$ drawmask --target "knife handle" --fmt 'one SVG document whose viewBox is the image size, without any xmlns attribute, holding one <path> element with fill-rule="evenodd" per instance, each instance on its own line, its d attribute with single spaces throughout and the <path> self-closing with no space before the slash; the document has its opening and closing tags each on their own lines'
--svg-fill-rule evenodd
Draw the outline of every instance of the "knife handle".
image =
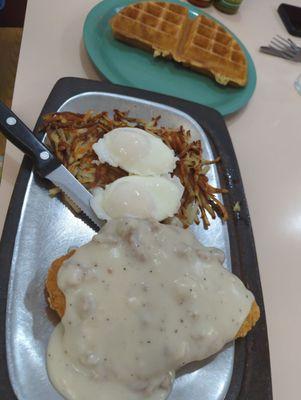
<svg viewBox="0 0 301 400">
<path fill-rule="evenodd" d="M 39 141 L 34 134 L 11 110 L 0 101 L 0 128 L 5 137 L 32 159 L 38 171 L 37 171 L 41 176 L 45 176 L 61 165 L 55 157 L 47 148 L 44 144 Z"/>
</svg>

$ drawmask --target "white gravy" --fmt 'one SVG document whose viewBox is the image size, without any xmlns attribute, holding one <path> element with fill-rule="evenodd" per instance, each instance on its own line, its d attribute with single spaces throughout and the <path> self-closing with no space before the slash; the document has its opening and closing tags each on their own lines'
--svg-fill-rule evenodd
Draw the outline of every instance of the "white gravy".
<svg viewBox="0 0 301 400">
<path fill-rule="evenodd" d="M 172 385 L 175 370 L 192 361 L 201 360 L 219 351 L 225 344 L 233 339 L 249 312 L 254 298 L 239 279 L 222 266 L 223 257 L 220 251 L 202 246 L 189 230 L 152 221 L 125 218 L 109 221 L 92 241 L 76 250 L 75 254 L 63 264 L 58 275 L 58 284 L 66 298 L 66 310 L 63 318 L 52 334 L 47 351 L 47 365 L 50 379 L 59 392 L 68 400 L 162 400 L 167 397 Z"/>
</svg>

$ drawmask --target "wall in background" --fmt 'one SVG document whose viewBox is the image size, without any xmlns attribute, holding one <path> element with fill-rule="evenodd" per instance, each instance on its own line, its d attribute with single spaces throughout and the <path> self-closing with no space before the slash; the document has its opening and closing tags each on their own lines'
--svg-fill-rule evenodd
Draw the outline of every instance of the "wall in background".
<svg viewBox="0 0 301 400">
<path fill-rule="evenodd" d="M 0 100 L 11 106 L 15 78 L 21 41 L 22 35 L 22 29 L 24 21 L 27 0 L 0 0 L 0 52 L 1 56 L 0 61 Z M 0 134 L 0 182 L 1 180 L 2 169 L 5 150 L 5 141 L 4 136 Z"/>
</svg>

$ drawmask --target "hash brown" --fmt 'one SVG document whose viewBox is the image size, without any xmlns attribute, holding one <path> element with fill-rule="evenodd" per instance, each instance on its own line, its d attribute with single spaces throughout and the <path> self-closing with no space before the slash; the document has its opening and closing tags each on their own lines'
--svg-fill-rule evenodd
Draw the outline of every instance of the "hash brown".
<svg viewBox="0 0 301 400">
<path fill-rule="evenodd" d="M 193 223 L 199 224 L 201 219 L 206 230 L 210 225 L 210 218 L 215 219 L 217 215 L 225 222 L 228 218 L 227 210 L 217 197 L 219 193 L 228 193 L 226 189 L 214 187 L 210 184 L 206 175 L 210 165 L 219 162 L 220 158 L 210 161 L 204 159 L 201 140 L 192 140 L 190 130 L 185 130 L 182 126 L 171 128 L 157 125 L 161 116 L 154 117 L 151 121 L 130 117 L 128 112 L 115 110 L 111 118 L 108 112 L 95 113 L 89 112 L 82 114 L 67 112 L 48 114 L 44 116 L 44 125 L 42 129 L 46 131 L 48 140 L 55 155 L 62 164 L 89 190 L 99 186 L 103 188 L 117 179 L 129 174 L 118 167 L 114 167 L 106 163 L 100 163 L 92 146 L 107 133 L 116 128 L 130 126 L 143 129 L 151 134 L 160 138 L 167 146 L 173 150 L 179 159 L 173 172 L 180 180 L 185 189 L 177 216 L 183 226 L 187 227 Z M 54 195 L 58 193 L 60 189 L 54 188 L 50 193 Z"/>
</svg>

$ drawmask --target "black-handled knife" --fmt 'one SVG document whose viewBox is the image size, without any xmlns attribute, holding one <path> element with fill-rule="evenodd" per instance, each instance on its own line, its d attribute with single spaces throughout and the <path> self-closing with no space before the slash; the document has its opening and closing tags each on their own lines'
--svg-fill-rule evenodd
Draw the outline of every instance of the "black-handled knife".
<svg viewBox="0 0 301 400">
<path fill-rule="evenodd" d="M 92 195 L 56 158 L 44 144 L 38 140 L 32 131 L 7 107 L 0 101 L 0 128 L 7 139 L 32 159 L 36 170 L 39 175 L 50 180 L 66 194 L 86 215 L 96 226 L 101 227 L 104 221 L 99 220 L 91 208 L 90 203 Z"/>
</svg>

